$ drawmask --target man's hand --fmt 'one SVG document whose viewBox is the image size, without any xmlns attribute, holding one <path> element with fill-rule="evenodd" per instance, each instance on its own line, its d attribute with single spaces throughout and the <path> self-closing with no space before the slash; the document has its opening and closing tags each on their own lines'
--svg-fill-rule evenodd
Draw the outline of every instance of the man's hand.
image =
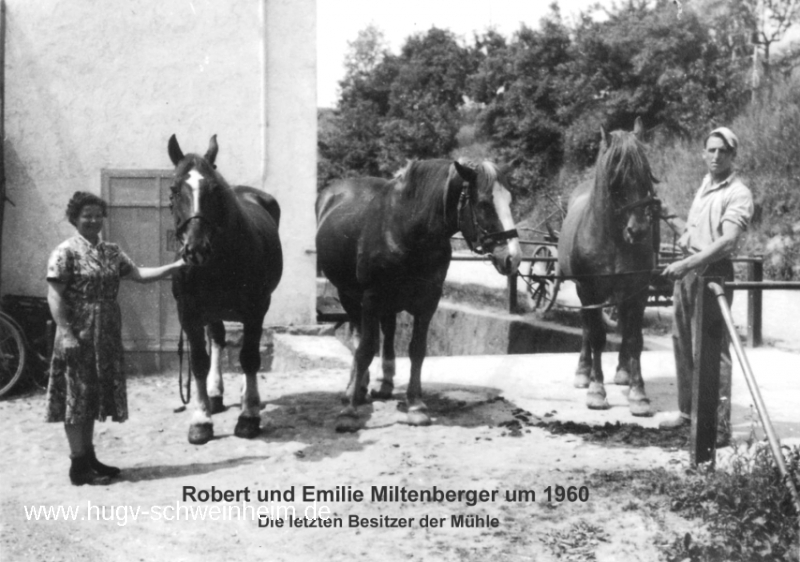
<svg viewBox="0 0 800 562">
<path fill-rule="evenodd" d="M 661 275 L 671 280 L 677 280 L 682 278 L 692 270 L 688 258 L 686 258 L 669 264 L 661 273 Z"/>
</svg>

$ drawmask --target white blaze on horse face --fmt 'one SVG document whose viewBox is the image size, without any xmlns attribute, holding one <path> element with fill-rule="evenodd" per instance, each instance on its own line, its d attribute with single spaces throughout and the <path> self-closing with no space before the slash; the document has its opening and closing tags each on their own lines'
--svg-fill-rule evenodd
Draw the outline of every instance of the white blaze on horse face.
<svg viewBox="0 0 800 562">
<path fill-rule="evenodd" d="M 197 170 L 193 169 L 189 172 L 189 176 L 186 182 L 192 190 L 193 197 L 192 206 L 192 214 L 195 215 L 199 214 L 200 184 L 204 177 Z"/>
<path fill-rule="evenodd" d="M 506 231 L 515 229 L 515 224 L 511 212 L 510 206 L 512 198 L 510 192 L 499 182 L 495 181 L 492 191 L 495 210 L 504 230 Z M 521 261 L 521 250 L 518 238 L 508 239 L 508 251 L 512 261 L 512 267 L 511 271 L 517 271 L 519 265 Z"/>
</svg>

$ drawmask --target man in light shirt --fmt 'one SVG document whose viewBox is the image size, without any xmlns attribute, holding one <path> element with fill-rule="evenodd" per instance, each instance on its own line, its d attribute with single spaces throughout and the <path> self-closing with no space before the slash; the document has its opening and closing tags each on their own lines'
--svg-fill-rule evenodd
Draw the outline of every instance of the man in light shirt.
<svg viewBox="0 0 800 562">
<path fill-rule="evenodd" d="M 685 231 L 678 242 L 686 257 L 667 266 L 661 274 L 675 281 L 673 297 L 674 306 L 673 339 L 677 378 L 679 415 L 676 419 L 662 422 L 660 428 L 678 427 L 690 424 L 692 403 L 692 378 L 694 369 L 692 329 L 697 295 L 700 289 L 699 277 L 703 275 L 723 277 L 727 281 L 733 279 L 733 266 L 730 259 L 736 253 L 743 234 L 748 228 L 753 212 L 753 199 L 750 191 L 735 174 L 733 166 L 739 143 L 735 134 L 724 126 L 712 131 L 705 139 L 703 155 L 708 171 L 690 209 Z M 717 446 L 726 446 L 730 439 L 731 359 L 728 337 L 725 333 L 722 345 L 720 375 Z M 725 291 L 728 302 L 732 301 L 733 291 Z"/>
</svg>

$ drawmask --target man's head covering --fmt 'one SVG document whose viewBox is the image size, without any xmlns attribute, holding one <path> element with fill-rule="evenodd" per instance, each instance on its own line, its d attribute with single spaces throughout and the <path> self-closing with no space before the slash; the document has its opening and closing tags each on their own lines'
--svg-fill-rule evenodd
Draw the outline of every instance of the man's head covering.
<svg viewBox="0 0 800 562">
<path fill-rule="evenodd" d="M 719 127 L 710 132 L 705 139 L 704 144 L 705 145 L 711 136 L 716 136 L 722 139 L 728 149 L 732 150 L 734 154 L 737 152 L 739 142 L 737 137 L 728 127 Z"/>
</svg>

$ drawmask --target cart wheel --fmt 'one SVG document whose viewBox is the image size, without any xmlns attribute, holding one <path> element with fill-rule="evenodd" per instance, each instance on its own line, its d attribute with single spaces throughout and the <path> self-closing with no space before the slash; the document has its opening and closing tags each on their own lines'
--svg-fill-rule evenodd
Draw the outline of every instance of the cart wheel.
<svg viewBox="0 0 800 562">
<path fill-rule="evenodd" d="M 557 296 L 560 283 L 558 276 L 558 265 L 556 261 L 545 260 L 541 258 L 556 258 L 555 248 L 543 245 L 536 248 L 533 255 L 534 260 L 530 262 L 527 274 L 528 280 L 528 298 L 530 306 L 533 310 L 548 311 L 553 307 Z"/>
</svg>

